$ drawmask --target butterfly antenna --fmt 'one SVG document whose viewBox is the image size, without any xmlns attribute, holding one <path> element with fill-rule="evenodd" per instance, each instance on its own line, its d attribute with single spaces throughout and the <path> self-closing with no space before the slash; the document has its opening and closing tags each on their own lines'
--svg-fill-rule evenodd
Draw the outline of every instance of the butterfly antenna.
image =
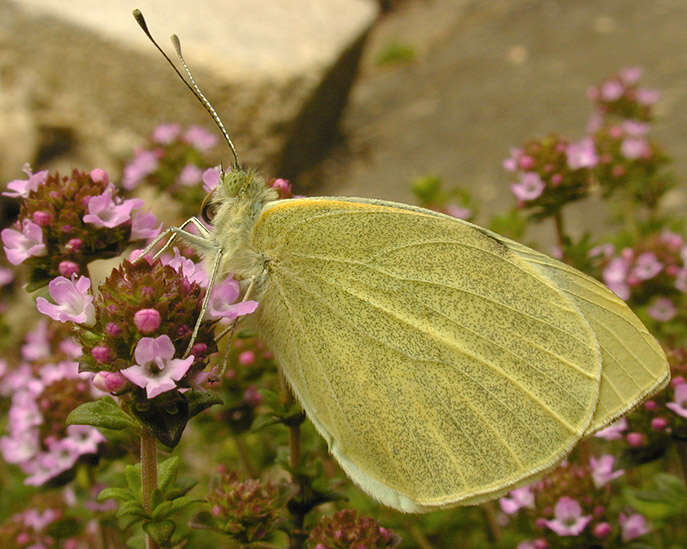
<svg viewBox="0 0 687 549">
<path fill-rule="evenodd" d="M 191 83 L 186 80 L 175 64 L 158 44 L 153 37 L 149 30 L 143 15 L 138 8 L 133 11 L 133 16 L 145 34 L 170 65 L 177 75 L 210 115 L 222 134 L 231 150 L 234 157 L 234 167 L 239 170 L 240 166 L 239 158 L 235 147 L 221 119 L 212 105 L 202 92 L 195 80 L 189 68 L 182 55 L 180 41 L 176 35 L 172 35 L 171 40 L 181 63 Z"/>
</svg>

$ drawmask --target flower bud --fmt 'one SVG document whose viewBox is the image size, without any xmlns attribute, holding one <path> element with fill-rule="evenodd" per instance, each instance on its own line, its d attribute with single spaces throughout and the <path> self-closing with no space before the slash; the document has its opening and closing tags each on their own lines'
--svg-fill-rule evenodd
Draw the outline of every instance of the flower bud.
<svg viewBox="0 0 687 549">
<path fill-rule="evenodd" d="M 100 363 L 109 363 L 112 358 L 112 354 L 110 349 L 106 346 L 96 346 L 91 350 L 91 354 L 96 361 Z"/>
<path fill-rule="evenodd" d="M 79 265 L 72 261 L 67 260 L 60 262 L 58 266 L 58 270 L 59 274 L 65 277 L 70 278 L 74 274 L 78 274 L 80 270 Z"/>
<path fill-rule="evenodd" d="M 593 533 L 595 537 L 599 539 L 603 539 L 607 537 L 610 533 L 612 528 L 608 522 L 602 522 L 595 525 L 593 529 Z"/>
<path fill-rule="evenodd" d="M 140 332 L 145 334 L 149 334 L 156 331 L 159 328 L 161 321 L 160 313 L 155 309 L 149 308 L 138 310 L 134 315 L 134 322 Z"/>
<path fill-rule="evenodd" d="M 104 392 L 118 393 L 126 387 L 128 380 L 118 372 L 101 371 L 94 376 L 93 383 L 97 388 Z"/>
<path fill-rule="evenodd" d="M 640 447 L 646 445 L 646 438 L 643 433 L 635 432 L 631 432 L 626 435 L 626 439 L 629 445 L 633 447 Z"/>
<path fill-rule="evenodd" d="M 239 364 L 246 366 L 253 364 L 255 361 L 255 353 L 249 350 L 240 353 L 238 358 Z"/>
<path fill-rule="evenodd" d="M 53 216 L 48 212 L 43 211 L 39 210 L 33 213 L 33 220 L 37 225 L 42 226 L 46 226 L 50 224 L 53 218 Z"/>
<path fill-rule="evenodd" d="M 651 428 L 658 431 L 665 429 L 668 424 L 668 422 L 665 418 L 661 417 L 657 417 L 652 419 L 651 424 Z"/>
</svg>

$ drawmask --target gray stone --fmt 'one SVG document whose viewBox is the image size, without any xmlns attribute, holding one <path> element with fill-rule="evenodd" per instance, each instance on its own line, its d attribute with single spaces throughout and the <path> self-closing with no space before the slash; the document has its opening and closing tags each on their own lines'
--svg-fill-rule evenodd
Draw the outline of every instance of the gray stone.
<svg viewBox="0 0 687 549">
<path fill-rule="evenodd" d="M 131 9 L 141 8 L 154 35 L 171 56 L 174 52 L 167 38 L 173 33 L 179 34 L 185 56 L 202 88 L 220 113 L 244 161 L 279 175 L 296 175 L 305 160 L 332 137 L 356 70 L 362 43 L 377 14 L 377 6 L 372 0 L 296 0 L 282 1 L 198 0 L 194 2 L 153 0 L 107 2 L 44 0 L 0 1 L 0 32 L 8 61 L 17 72 L 26 71 L 36 75 L 29 94 L 34 127 L 48 143 L 40 150 L 25 150 L 25 159 L 55 157 L 50 166 L 113 169 L 158 122 L 211 125 L 207 115 L 182 85 L 133 20 Z M 228 151 L 223 151 L 224 163 L 230 162 Z"/>
</svg>

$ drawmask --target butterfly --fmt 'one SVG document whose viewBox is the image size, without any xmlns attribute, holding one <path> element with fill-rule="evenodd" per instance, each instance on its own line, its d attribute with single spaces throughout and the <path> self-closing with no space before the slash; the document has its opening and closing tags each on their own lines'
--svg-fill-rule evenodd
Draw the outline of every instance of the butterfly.
<svg viewBox="0 0 687 549">
<path fill-rule="evenodd" d="M 255 317 L 258 335 L 270 349 L 296 397 L 344 471 L 363 490 L 387 506 L 411 513 L 488 500 L 531 481 L 556 465 L 580 440 L 604 427 L 667 384 L 670 372 L 663 350 L 626 304 L 604 285 L 568 265 L 476 225 L 433 211 L 398 203 L 361 198 L 324 197 L 281 200 L 257 173 L 241 169 L 234 146 L 216 113 L 197 86 L 181 54 L 178 38 L 172 38 L 191 85 L 175 70 L 213 116 L 234 154 L 234 168 L 225 172 L 206 204 L 215 214 L 204 223 L 195 217 L 162 233 L 144 253 L 166 239 L 164 250 L 179 236 L 206 255 L 211 283 L 229 273 L 243 281 L 247 296 L 260 302 Z M 136 19 L 167 60 L 173 64 L 151 37 L 139 11 Z M 208 305 L 203 305 L 194 334 Z"/>
</svg>

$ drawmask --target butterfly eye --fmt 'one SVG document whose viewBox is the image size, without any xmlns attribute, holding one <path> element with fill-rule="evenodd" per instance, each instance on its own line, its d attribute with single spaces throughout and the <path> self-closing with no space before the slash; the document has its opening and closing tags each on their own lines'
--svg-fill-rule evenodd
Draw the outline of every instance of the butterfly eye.
<svg viewBox="0 0 687 549">
<path fill-rule="evenodd" d="M 208 193 L 204 199 L 201 205 L 201 216 L 202 220 L 206 222 L 211 224 L 215 216 L 216 212 L 216 204 L 212 202 L 213 192 L 214 194 L 214 189 Z"/>
</svg>

